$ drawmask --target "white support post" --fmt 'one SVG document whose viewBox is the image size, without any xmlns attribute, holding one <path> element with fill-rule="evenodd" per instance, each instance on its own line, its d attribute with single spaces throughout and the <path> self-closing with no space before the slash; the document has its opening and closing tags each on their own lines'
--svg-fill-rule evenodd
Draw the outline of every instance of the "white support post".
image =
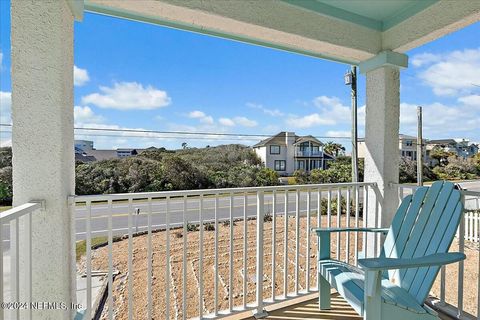
<svg viewBox="0 0 480 320">
<path fill-rule="evenodd" d="M 31 234 L 27 234 L 25 222 L 20 221 L 20 301 L 25 301 L 29 286 L 23 275 L 29 270 L 27 254 L 29 237 L 31 236 L 32 252 L 32 291 L 31 300 L 37 302 L 64 303 L 67 308 L 33 310 L 33 319 L 72 319 L 76 310 L 72 310 L 71 304 L 75 302 L 75 258 L 73 214 L 67 200 L 68 196 L 74 194 L 73 109 L 73 27 L 74 17 L 66 1 L 47 0 L 43 1 L 11 1 L 12 106 L 13 132 L 12 144 L 13 154 L 13 173 L 14 205 L 19 205 L 34 199 L 45 199 L 45 208 L 32 215 Z"/>
<path fill-rule="evenodd" d="M 399 183 L 399 144 L 398 140 L 399 132 L 400 100 L 400 85 L 399 68 L 407 66 L 408 57 L 402 54 L 386 51 L 359 65 L 361 72 L 366 74 L 366 108 L 365 138 L 366 147 L 364 181 L 377 183 L 378 190 L 374 188 L 375 192 L 370 192 L 367 202 L 369 202 L 367 215 L 368 227 L 389 226 L 398 206 L 398 198 L 395 189 L 389 185 L 390 182 Z M 373 248 L 373 237 L 371 237 L 372 243 L 366 245 Z M 375 201 L 378 201 L 378 212 L 376 208 Z M 376 211 L 380 216 L 376 218 Z"/>
</svg>

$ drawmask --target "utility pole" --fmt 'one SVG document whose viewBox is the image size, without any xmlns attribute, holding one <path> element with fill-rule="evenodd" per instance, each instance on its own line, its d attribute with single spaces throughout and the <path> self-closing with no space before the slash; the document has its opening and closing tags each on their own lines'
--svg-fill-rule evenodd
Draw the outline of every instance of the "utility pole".
<svg viewBox="0 0 480 320">
<path fill-rule="evenodd" d="M 418 105 L 417 110 L 417 184 L 420 186 L 424 185 L 423 184 L 423 140 L 422 135 L 423 137 L 422 130 L 422 107 Z"/>
<path fill-rule="evenodd" d="M 352 146 L 351 158 L 352 164 L 352 182 L 358 182 L 358 147 L 357 116 L 357 66 L 352 65 L 350 71 L 345 74 L 345 84 L 351 86 L 351 88 L 352 126 L 351 138 Z"/>
</svg>

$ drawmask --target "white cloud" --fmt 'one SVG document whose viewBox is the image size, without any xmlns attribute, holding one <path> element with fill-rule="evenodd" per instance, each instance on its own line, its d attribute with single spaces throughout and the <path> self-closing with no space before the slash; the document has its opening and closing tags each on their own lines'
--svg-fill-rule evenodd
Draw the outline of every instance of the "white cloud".
<svg viewBox="0 0 480 320">
<path fill-rule="evenodd" d="M 241 126 L 248 127 L 254 127 L 258 125 L 259 124 L 255 121 L 242 116 L 238 117 L 236 117 L 234 118 L 234 122 Z"/>
<path fill-rule="evenodd" d="M 227 118 L 221 118 L 218 120 L 221 125 L 230 127 L 235 126 L 235 122 L 231 119 Z"/>
<path fill-rule="evenodd" d="M 425 54 L 414 56 L 412 60 L 419 66 L 426 67 L 419 72 L 418 77 L 427 85 L 432 88 L 433 92 L 437 95 L 442 96 L 452 96 L 460 94 L 467 94 L 473 88 L 472 84 L 480 84 L 480 74 L 478 71 L 480 68 L 480 48 L 478 49 L 468 49 L 441 54 Z"/>
<path fill-rule="evenodd" d="M 458 136 L 465 136 L 478 135 L 478 129 L 480 126 L 480 108 L 473 108 L 467 104 L 450 105 L 446 105 L 442 103 L 436 102 L 431 104 L 423 105 L 423 125 L 424 137 L 431 138 Z M 417 117 L 416 115 L 417 105 L 408 103 L 401 103 L 400 108 L 400 124 L 401 132 L 407 134 L 416 135 Z M 471 138 L 477 138 L 477 136 Z"/>
<path fill-rule="evenodd" d="M 351 137 L 351 132 L 349 131 L 337 131 L 333 130 L 331 131 L 327 131 L 326 134 L 327 136 L 332 137 Z"/>
<path fill-rule="evenodd" d="M 435 54 L 429 53 L 421 53 L 423 54 L 418 54 L 412 57 L 411 60 L 411 64 L 415 67 L 420 67 L 426 64 L 428 64 L 439 61 L 439 56 Z"/>
<path fill-rule="evenodd" d="M 469 106 L 477 107 L 480 111 L 480 95 L 470 95 L 466 96 L 458 98 L 458 101 L 466 105 L 471 105 Z"/>
<path fill-rule="evenodd" d="M 11 124 L 11 92 L 0 91 L 0 123 L 7 124 Z"/>
<path fill-rule="evenodd" d="M 105 119 L 102 116 L 95 114 L 91 108 L 87 106 L 81 107 L 83 106 L 75 106 L 74 109 L 74 115 L 75 123 L 76 125 L 87 124 L 94 124 L 103 123 Z"/>
<path fill-rule="evenodd" d="M 74 85 L 77 86 L 82 86 L 87 83 L 90 79 L 88 73 L 89 72 L 85 69 L 82 69 L 74 65 Z"/>
<path fill-rule="evenodd" d="M 213 117 L 210 116 L 205 114 L 204 112 L 197 110 L 193 111 L 192 111 L 186 115 L 190 118 L 194 119 L 198 119 L 201 122 L 207 124 L 213 124 L 214 122 Z"/>
<path fill-rule="evenodd" d="M 120 110 L 129 110 L 133 109 L 140 110 L 151 110 L 167 106 L 171 103 L 171 99 L 168 95 L 166 91 L 159 90 L 150 85 L 146 87 L 136 82 L 122 82 L 118 83 L 114 83 L 113 87 L 100 86 L 100 93 L 95 93 L 82 97 L 82 104 L 92 104 L 102 108 L 110 108 Z"/>
<path fill-rule="evenodd" d="M 251 103 L 247 103 L 246 105 L 251 108 L 255 109 L 260 110 L 264 113 L 271 116 L 275 117 L 279 117 L 284 115 L 285 114 L 278 109 L 271 109 L 267 108 L 260 104 Z"/>
<path fill-rule="evenodd" d="M 237 126 L 250 127 L 255 127 L 259 124 L 254 120 L 248 119 L 247 117 L 239 116 L 232 118 L 221 118 L 218 120 L 221 125 L 229 127 Z"/>
<path fill-rule="evenodd" d="M 294 128 L 309 128 L 313 126 L 324 125 L 335 125 L 336 122 L 332 119 L 325 118 L 321 117 L 318 113 L 315 113 L 301 117 L 295 116 L 291 116 L 287 119 L 286 120 L 287 125 Z"/>
<path fill-rule="evenodd" d="M 307 128 L 318 125 L 330 126 L 340 124 L 350 123 L 351 115 L 351 110 L 349 106 L 344 105 L 338 97 L 320 96 L 314 98 L 312 102 L 321 111 L 308 115 L 302 116 L 294 115 L 290 115 L 286 120 L 287 125 L 296 128 Z"/>
</svg>

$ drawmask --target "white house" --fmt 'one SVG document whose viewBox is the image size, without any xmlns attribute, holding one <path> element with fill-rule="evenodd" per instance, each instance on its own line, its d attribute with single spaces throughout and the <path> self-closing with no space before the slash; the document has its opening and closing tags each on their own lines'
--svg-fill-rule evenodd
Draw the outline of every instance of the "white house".
<svg viewBox="0 0 480 320">
<path fill-rule="evenodd" d="M 296 170 L 304 170 L 308 172 L 314 169 L 325 169 L 327 161 L 333 160 L 333 156 L 324 153 L 323 148 L 323 143 L 311 135 L 305 136 L 298 136 L 293 132 L 280 132 L 278 134 L 263 140 L 253 146 L 254 151 L 261 159 L 265 166 L 278 172 L 282 175 L 291 175 Z"/>
<path fill-rule="evenodd" d="M 401 134 L 399 134 L 398 142 L 399 146 L 399 155 L 408 159 L 416 161 L 417 157 L 417 137 Z M 366 150 L 365 139 L 361 138 L 358 141 L 358 158 L 365 158 Z M 423 140 L 424 146 L 422 147 L 423 157 L 424 161 L 427 161 L 426 156 L 427 156 L 425 148 L 425 144 L 426 140 Z"/>
</svg>

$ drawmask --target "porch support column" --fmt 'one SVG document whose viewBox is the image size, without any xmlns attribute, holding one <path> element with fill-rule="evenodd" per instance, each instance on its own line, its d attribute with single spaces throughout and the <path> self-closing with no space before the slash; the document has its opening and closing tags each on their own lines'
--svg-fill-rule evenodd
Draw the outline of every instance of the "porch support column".
<svg viewBox="0 0 480 320">
<path fill-rule="evenodd" d="M 66 310 L 33 310 L 33 319 L 72 319 L 74 310 L 69 309 L 71 302 L 75 302 L 76 289 L 75 254 L 73 224 L 74 220 L 73 213 L 68 204 L 68 196 L 74 194 L 73 68 L 73 29 L 74 17 L 69 3 L 65 0 L 44 0 L 40 1 L 11 1 L 12 104 L 13 136 L 12 140 L 13 158 L 13 177 L 14 205 L 17 206 L 32 200 L 45 200 L 45 209 L 32 213 L 32 302 L 66 303 Z M 25 301 L 29 287 L 24 277 L 29 267 L 25 259 L 28 253 L 26 244 L 30 236 L 25 230 L 26 219 L 20 222 L 20 301 Z M 25 314 L 21 318 L 30 318 Z"/>
<path fill-rule="evenodd" d="M 389 182 L 399 182 L 399 144 L 398 140 L 399 132 L 400 100 L 400 87 L 399 68 L 407 66 L 408 60 L 407 55 L 386 51 L 379 54 L 373 58 L 360 64 L 360 72 L 366 74 L 366 107 L 365 140 L 366 148 L 364 177 L 366 182 L 375 182 L 378 186 L 378 192 L 369 192 L 367 219 L 367 223 L 369 227 L 389 226 L 398 205 L 398 198 L 395 188 L 390 187 Z M 375 241 L 368 241 L 367 255 L 372 255 Z M 378 206 L 374 205 L 376 198 Z"/>
</svg>

